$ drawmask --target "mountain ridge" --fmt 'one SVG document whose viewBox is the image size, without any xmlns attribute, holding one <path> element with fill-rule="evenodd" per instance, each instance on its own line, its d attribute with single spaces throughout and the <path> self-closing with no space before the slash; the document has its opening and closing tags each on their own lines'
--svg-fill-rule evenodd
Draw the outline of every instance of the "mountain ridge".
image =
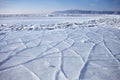
<svg viewBox="0 0 120 80">
<path fill-rule="evenodd" d="M 88 10 L 80 10 L 74 9 L 76 10 L 70 10 L 56 11 L 53 12 L 49 15 L 71 15 L 84 14 L 120 14 L 120 11 L 102 11 Z"/>
</svg>

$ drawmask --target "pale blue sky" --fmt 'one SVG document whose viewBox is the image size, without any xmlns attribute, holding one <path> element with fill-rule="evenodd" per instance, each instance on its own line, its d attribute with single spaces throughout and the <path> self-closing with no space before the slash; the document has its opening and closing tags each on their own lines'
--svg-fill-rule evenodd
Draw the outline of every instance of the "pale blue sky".
<svg viewBox="0 0 120 80">
<path fill-rule="evenodd" d="M 120 0 L 0 0 L 0 13 L 36 13 L 49 12 L 59 10 L 67 10 L 74 9 L 89 10 L 103 10 L 114 11 L 112 10 L 116 11 L 120 11 Z"/>
</svg>

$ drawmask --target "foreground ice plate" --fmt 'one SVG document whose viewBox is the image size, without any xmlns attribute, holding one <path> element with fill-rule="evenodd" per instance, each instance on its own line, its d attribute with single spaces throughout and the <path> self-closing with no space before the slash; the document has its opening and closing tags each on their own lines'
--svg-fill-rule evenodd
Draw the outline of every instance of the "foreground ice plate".
<svg viewBox="0 0 120 80">
<path fill-rule="evenodd" d="M 35 30 L 29 31 L 24 30 L 22 31 L 1 31 L 0 34 L 0 80 L 120 80 L 120 30 L 116 28 L 94 27 L 80 27 L 82 28 L 68 29 L 63 29 L 45 30 L 33 31 Z"/>
</svg>

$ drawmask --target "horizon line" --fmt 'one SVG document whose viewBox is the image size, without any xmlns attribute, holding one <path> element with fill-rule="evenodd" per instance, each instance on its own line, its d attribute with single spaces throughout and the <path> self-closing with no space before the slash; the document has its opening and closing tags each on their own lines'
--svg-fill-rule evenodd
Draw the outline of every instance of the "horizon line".
<svg viewBox="0 0 120 80">
<path fill-rule="evenodd" d="M 47 14 L 54 12 L 60 11 L 64 11 L 74 10 L 87 11 L 93 11 L 100 12 L 104 11 L 111 12 L 120 12 L 119 10 L 87 10 L 83 9 L 85 10 L 81 9 L 68 9 L 64 10 L 57 10 L 46 12 L 39 12 L 27 13 L 18 13 L 20 12 L 16 13 L 0 13 L 0 15 L 6 15 L 4 14 L 9 15 L 13 15 L 11 14 L 16 15 L 28 15 L 26 14 L 34 15 L 32 14 L 36 15 L 34 14 L 38 15 Z"/>
</svg>

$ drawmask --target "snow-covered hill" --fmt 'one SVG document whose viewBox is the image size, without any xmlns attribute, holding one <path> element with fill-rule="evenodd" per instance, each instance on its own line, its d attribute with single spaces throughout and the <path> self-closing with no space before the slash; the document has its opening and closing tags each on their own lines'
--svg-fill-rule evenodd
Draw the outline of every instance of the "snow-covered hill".
<svg viewBox="0 0 120 80">
<path fill-rule="evenodd" d="M 120 11 L 100 11 L 86 10 L 66 10 L 62 11 L 57 11 L 53 12 L 47 16 L 81 16 L 81 14 L 111 14 L 109 15 L 114 14 L 119 15 L 120 13 Z"/>
</svg>

